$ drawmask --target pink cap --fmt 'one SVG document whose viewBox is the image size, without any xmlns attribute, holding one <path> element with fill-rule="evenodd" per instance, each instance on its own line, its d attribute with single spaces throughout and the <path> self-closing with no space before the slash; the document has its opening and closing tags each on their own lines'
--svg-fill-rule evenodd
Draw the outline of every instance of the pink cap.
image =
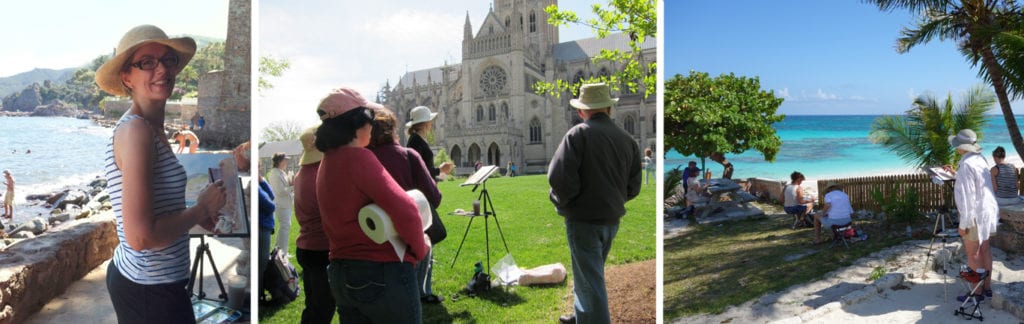
<svg viewBox="0 0 1024 324">
<path fill-rule="evenodd" d="M 321 101 L 317 108 L 317 112 L 321 120 L 323 120 L 339 116 L 355 108 L 362 107 L 373 109 L 385 109 L 382 105 L 368 101 L 359 93 L 354 89 L 342 87 L 344 88 L 335 89 L 323 99 Z"/>
</svg>

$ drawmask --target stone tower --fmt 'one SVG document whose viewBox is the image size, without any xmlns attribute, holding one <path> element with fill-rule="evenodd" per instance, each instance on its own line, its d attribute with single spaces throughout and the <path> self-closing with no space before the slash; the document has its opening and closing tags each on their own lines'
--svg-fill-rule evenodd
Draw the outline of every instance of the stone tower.
<svg viewBox="0 0 1024 324">
<path fill-rule="evenodd" d="M 200 78 L 198 109 L 205 120 L 205 126 L 199 133 L 201 144 L 204 148 L 230 148 L 249 140 L 251 120 L 251 25 L 251 2 L 246 0 L 230 0 L 229 5 L 228 28 L 224 56 L 224 71 L 213 71 Z"/>
</svg>

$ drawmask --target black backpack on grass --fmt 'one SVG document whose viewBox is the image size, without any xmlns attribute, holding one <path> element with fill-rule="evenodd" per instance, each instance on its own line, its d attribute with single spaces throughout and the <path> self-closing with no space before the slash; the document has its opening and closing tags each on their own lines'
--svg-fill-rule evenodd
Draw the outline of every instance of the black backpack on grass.
<svg viewBox="0 0 1024 324">
<path fill-rule="evenodd" d="M 284 253 L 275 247 L 271 253 L 263 278 L 263 287 L 270 292 L 272 303 L 282 303 L 286 304 L 294 300 L 298 297 L 300 290 L 298 282 L 298 275 L 296 269 L 291 264 Z"/>
</svg>

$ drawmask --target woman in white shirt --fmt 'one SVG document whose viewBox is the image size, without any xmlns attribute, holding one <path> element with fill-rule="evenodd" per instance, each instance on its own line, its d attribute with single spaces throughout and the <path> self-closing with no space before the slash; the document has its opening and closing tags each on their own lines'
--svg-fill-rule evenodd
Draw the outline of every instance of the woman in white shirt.
<svg viewBox="0 0 1024 324">
<path fill-rule="evenodd" d="M 273 167 L 268 173 L 266 178 L 272 189 L 275 196 L 275 216 L 277 227 L 277 233 L 276 246 L 285 253 L 289 253 L 290 229 L 292 216 L 293 198 L 293 190 L 292 177 L 286 171 L 290 158 L 284 153 L 275 153 L 272 159 Z"/>
</svg>

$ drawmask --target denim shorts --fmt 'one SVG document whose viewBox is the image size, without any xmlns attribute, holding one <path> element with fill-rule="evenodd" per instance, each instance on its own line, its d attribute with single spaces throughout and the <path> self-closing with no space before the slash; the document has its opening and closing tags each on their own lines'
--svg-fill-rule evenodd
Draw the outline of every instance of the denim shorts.
<svg viewBox="0 0 1024 324">
<path fill-rule="evenodd" d="M 793 206 L 786 206 L 784 207 L 784 211 L 788 214 L 802 214 L 806 212 L 807 210 L 807 206 L 805 205 L 797 205 Z"/>
</svg>

